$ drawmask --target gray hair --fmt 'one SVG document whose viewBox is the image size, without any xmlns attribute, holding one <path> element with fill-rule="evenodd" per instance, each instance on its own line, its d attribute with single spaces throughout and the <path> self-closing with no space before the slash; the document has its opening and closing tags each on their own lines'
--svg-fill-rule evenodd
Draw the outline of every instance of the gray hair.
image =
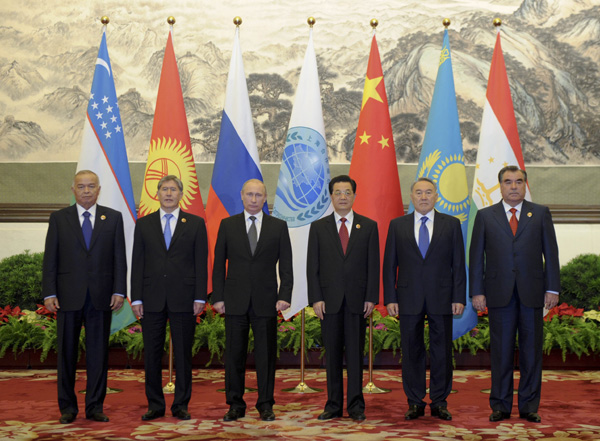
<svg viewBox="0 0 600 441">
<path fill-rule="evenodd" d="M 174 181 L 181 192 L 183 192 L 183 184 L 179 177 L 178 177 L 174 175 L 167 175 L 162 178 L 158 183 L 157 190 L 161 190 L 160 189 L 165 182 L 170 181 Z"/>
</svg>

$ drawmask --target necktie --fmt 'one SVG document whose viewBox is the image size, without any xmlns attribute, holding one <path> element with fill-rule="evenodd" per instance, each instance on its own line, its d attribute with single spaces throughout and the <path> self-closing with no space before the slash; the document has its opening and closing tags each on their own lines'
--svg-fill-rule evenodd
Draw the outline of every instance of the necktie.
<svg viewBox="0 0 600 441">
<path fill-rule="evenodd" d="M 518 220 L 516 216 L 517 209 L 512 207 L 509 211 L 513 214 L 512 215 L 509 222 L 513 235 L 516 235 L 517 230 L 518 226 Z"/>
<path fill-rule="evenodd" d="M 82 225 L 82 231 L 84 239 L 87 249 L 89 249 L 92 235 L 92 225 L 90 219 L 91 213 L 87 212 L 86 210 L 83 214 L 84 218 Z"/>
<path fill-rule="evenodd" d="M 429 232 L 425 222 L 429 219 L 425 216 L 421 218 L 421 225 L 419 230 L 419 234 L 418 243 L 419 249 L 423 257 L 426 255 L 429 244 Z"/>
<path fill-rule="evenodd" d="M 347 220 L 346 218 L 341 218 L 341 225 L 339 231 L 339 235 L 342 247 L 344 254 L 345 254 L 347 249 L 349 238 L 348 230 L 345 224 Z"/>
<path fill-rule="evenodd" d="M 164 237 L 167 250 L 168 250 L 171 242 L 172 236 L 170 221 L 173 216 L 172 214 L 165 214 L 164 217 L 166 221 L 164 232 Z"/>
<path fill-rule="evenodd" d="M 255 222 L 257 217 L 253 216 L 248 217 L 252 222 L 252 223 L 248 231 L 248 237 L 252 256 L 253 255 L 254 255 L 257 245 L 257 230 Z"/>
</svg>

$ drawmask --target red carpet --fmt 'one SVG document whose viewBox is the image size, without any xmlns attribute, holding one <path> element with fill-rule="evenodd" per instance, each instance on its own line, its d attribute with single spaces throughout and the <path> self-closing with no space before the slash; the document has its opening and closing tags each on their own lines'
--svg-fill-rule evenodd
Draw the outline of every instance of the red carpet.
<svg viewBox="0 0 600 441">
<path fill-rule="evenodd" d="M 499 423 L 489 423 L 488 395 L 481 391 L 490 387 L 489 371 L 456 371 L 454 385 L 456 392 L 449 397 L 449 409 L 453 415 L 453 421 L 446 423 L 429 416 L 408 422 L 402 418 L 407 406 L 398 370 L 375 371 L 374 381 L 377 386 L 392 389 L 392 393 L 367 395 L 366 421 L 358 424 L 347 418 L 321 422 L 315 418 L 322 411 L 326 398 L 325 393 L 309 394 L 284 393 L 282 389 L 296 386 L 299 381 L 299 370 L 278 370 L 277 376 L 275 412 L 278 420 L 269 423 L 260 421 L 257 411 L 253 407 L 257 394 L 246 393 L 248 407 L 247 416 L 237 422 L 225 423 L 222 418 L 227 409 L 224 394 L 216 391 L 224 386 L 222 369 L 194 370 L 194 390 L 189 410 L 193 420 L 182 422 L 170 416 L 146 423 L 139 419 L 146 410 L 142 370 L 110 370 L 109 387 L 123 389 L 122 393 L 107 395 L 104 412 L 112 419 L 109 423 L 97 423 L 86 420 L 82 412 L 73 425 L 58 424 L 59 413 L 56 402 L 56 378 L 54 370 L 17 370 L 0 372 L 0 439 L 79 440 L 154 440 L 355 440 L 600 440 L 600 371 L 545 371 L 540 411 L 542 424 L 528 423 L 520 420 L 515 406 L 512 419 Z M 325 370 L 308 370 L 305 380 L 309 386 L 325 388 Z M 78 390 L 84 388 L 85 371 L 78 372 Z M 251 371 L 247 386 L 256 386 L 255 375 Z M 81 394 L 80 405 L 82 410 L 84 398 Z M 173 399 L 167 396 L 167 404 Z"/>
</svg>

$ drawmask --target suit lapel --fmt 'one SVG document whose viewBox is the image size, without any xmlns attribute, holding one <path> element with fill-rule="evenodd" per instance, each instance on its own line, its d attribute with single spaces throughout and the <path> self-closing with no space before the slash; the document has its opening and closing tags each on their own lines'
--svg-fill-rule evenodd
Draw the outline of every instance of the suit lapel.
<svg viewBox="0 0 600 441">
<path fill-rule="evenodd" d="M 254 255 L 257 256 L 261 250 L 264 242 L 263 238 L 268 234 L 270 230 L 269 225 L 271 221 L 271 217 L 263 212 L 262 223 L 258 240 Z M 247 240 L 246 241 L 248 245 L 248 250 L 250 253 L 250 246 L 248 236 L 246 233 Z"/>
<path fill-rule="evenodd" d="M 513 235 L 507 216 L 506 212 L 504 210 L 504 206 L 501 200 L 500 202 L 492 206 L 492 210 L 494 214 L 494 217 L 501 227 L 505 232 L 507 234 L 513 237 Z"/>
<path fill-rule="evenodd" d="M 92 236 L 90 241 L 90 245 L 89 249 L 92 249 L 98 237 L 104 226 L 106 219 L 106 210 L 104 207 L 97 205 L 96 208 L 96 215 L 92 231 Z M 82 236 L 83 238 L 83 234 L 81 232 Z"/>
<path fill-rule="evenodd" d="M 246 222 L 245 213 L 243 212 L 235 216 L 235 230 L 239 235 L 239 240 L 243 243 L 247 253 L 251 257 L 253 257 L 250 247 L 247 229 L 246 228 Z M 261 226 L 261 233 L 259 237 L 259 241 L 257 243 L 257 248 L 255 251 L 255 255 L 258 250 L 258 244 L 260 243 L 260 239 L 262 235 L 263 230 Z M 264 225 L 264 214 L 263 216 L 263 227 Z"/>
<path fill-rule="evenodd" d="M 335 217 L 333 213 L 327 217 L 327 229 L 332 237 L 333 243 L 335 244 L 336 248 L 341 256 L 345 258 L 344 254 L 339 236 L 339 233 L 337 227 Z"/>
<path fill-rule="evenodd" d="M 80 243 L 83 249 L 87 249 L 83 235 L 81 224 L 79 220 L 78 213 L 76 206 L 77 205 L 73 205 L 69 207 L 67 215 L 67 219 Z"/>
<path fill-rule="evenodd" d="M 179 214 L 174 232 L 171 239 L 170 247 L 172 247 L 176 241 L 178 237 L 182 235 L 184 231 L 187 226 L 187 213 L 180 209 Z M 165 248 L 166 250 L 166 243 Z M 161 227 L 162 230 L 162 224 Z M 164 239 L 164 233 L 163 236 Z M 160 222 L 160 217 L 159 220 Z"/>
<path fill-rule="evenodd" d="M 436 246 L 438 241 L 441 236 L 446 225 L 445 219 L 441 216 L 439 212 L 436 211 L 434 215 L 433 230 L 431 241 L 427 250 L 426 257 L 430 254 L 431 250 Z"/>
<path fill-rule="evenodd" d="M 359 241 L 360 230 L 363 226 L 359 223 L 362 221 L 362 217 L 355 212 L 353 222 L 351 229 L 349 240 L 346 252 L 346 256 L 349 255 L 354 244 L 358 239 Z M 341 247 L 341 240 L 340 243 L 340 249 Z M 338 236 L 339 238 L 339 233 Z"/>
<path fill-rule="evenodd" d="M 515 237 L 517 237 L 520 235 L 530 222 L 533 215 L 532 208 L 528 201 L 524 200 L 521 209 L 518 225 L 517 231 Z"/>
</svg>

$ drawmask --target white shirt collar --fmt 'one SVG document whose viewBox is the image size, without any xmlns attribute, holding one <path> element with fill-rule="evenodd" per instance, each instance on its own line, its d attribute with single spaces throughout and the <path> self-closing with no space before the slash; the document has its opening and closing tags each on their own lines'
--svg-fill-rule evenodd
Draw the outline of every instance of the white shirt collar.
<svg viewBox="0 0 600 441">
<path fill-rule="evenodd" d="M 257 222 L 262 222 L 264 212 L 262 210 L 258 212 L 259 213 L 253 215 L 248 212 L 245 209 L 244 212 L 244 217 L 246 222 L 248 221 L 250 216 L 255 216 Z"/>
<path fill-rule="evenodd" d="M 432 209 L 432 210 L 424 215 L 421 214 L 415 210 L 415 223 L 420 222 L 421 218 L 425 216 L 431 221 L 434 221 L 435 209 Z"/>
<path fill-rule="evenodd" d="M 338 213 L 334 211 L 334 216 L 336 223 L 340 222 L 340 219 L 343 217 L 347 218 L 346 219 L 347 226 L 349 226 L 353 224 L 354 213 L 353 210 L 349 210 L 351 211 L 344 216 L 339 215 Z"/>
<path fill-rule="evenodd" d="M 522 210 L 523 201 L 522 201 L 514 207 L 511 206 L 503 200 L 502 199 L 502 203 L 504 208 L 505 213 L 508 213 L 511 208 L 515 208 L 519 214 Z"/>
<path fill-rule="evenodd" d="M 87 210 L 78 204 L 76 204 L 78 215 L 80 218 L 83 214 L 83 213 L 87 211 L 88 212 L 91 214 L 91 217 L 95 217 L 96 216 L 97 204 L 95 204 Z"/>
<path fill-rule="evenodd" d="M 179 217 L 180 207 L 177 207 L 173 212 L 169 213 L 173 215 L 175 220 L 177 220 Z M 162 220 L 166 214 L 169 214 L 166 212 L 161 208 L 159 209 L 160 213 L 160 219 Z"/>
</svg>

